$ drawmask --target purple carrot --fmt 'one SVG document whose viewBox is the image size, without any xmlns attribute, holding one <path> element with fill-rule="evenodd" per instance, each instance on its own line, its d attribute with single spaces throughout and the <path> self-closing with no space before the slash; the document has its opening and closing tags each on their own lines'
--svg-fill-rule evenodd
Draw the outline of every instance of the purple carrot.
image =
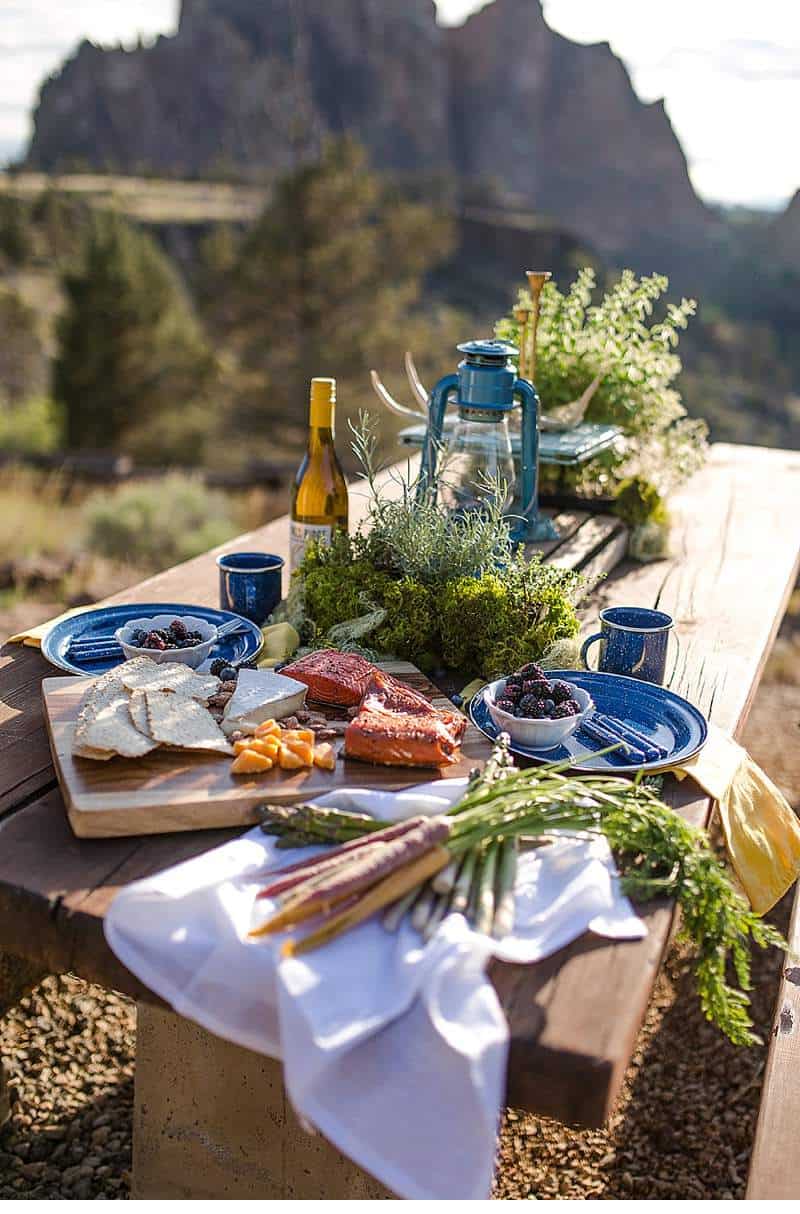
<svg viewBox="0 0 800 1214">
<path fill-rule="evenodd" d="M 354 856 L 348 864 L 334 867 L 327 882 L 321 880 L 304 896 L 302 890 L 252 935 L 264 935 L 306 918 L 315 912 L 317 906 L 321 909 L 373 885 L 389 874 L 423 855 L 436 845 L 445 843 L 450 833 L 450 823 L 445 817 L 426 818 L 423 823 L 378 849 Z"/>
<path fill-rule="evenodd" d="M 390 841 L 407 833 L 428 819 L 422 817 L 416 817 L 393 825 L 383 830 L 369 834 L 341 845 L 334 850 L 322 855 L 318 854 L 288 866 L 271 871 L 278 879 L 262 889 L 256 895 L 258 899 L 274 896 L 281 893 L 326 868 L 337 864 L 351 852 L 377 843 Z"/>
</svg>

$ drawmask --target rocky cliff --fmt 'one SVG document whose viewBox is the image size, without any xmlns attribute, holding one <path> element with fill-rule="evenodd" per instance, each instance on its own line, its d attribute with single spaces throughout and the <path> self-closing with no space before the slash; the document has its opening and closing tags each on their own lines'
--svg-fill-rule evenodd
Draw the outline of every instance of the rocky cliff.
<svg viewBox="0 0 800 1214">
<path fill-rule="evenodd" d="M 784 211 L 780 213 L 770 226 L 769 235 L 770 253 L 778 262 L 796 273 L 800 275 L 800 188 L 795 193 Z"/>
<path fill-rule="evenodd" d="M 177 34 L 135 50 L 101 49 L 86 42 L 42 88 L 28 160 L 29 167 L 51 170 L 75 160 L 128 173 L 143 168 L 170 173 L 205 174 L 225 165 L 247 172 L 279 171 L 315 153 L 324 134 L 352 131 L 367 147 L 376 166 L 406 172 L 454 172 L 463 183 L 489 183 L 499 198 L 546 214 L 608 254 L 696 248 L 714 234 L 715 220 L 693 192 L 681 149 L 661 103 L 645 105 L 636 98 L 625 68 L 606 45 L 580 46 L 552 32 L 544 21 L 539 0 L 495 0 L 455 30 L 437 27 L 433 0 L 183 0 Z"/>
</svg>

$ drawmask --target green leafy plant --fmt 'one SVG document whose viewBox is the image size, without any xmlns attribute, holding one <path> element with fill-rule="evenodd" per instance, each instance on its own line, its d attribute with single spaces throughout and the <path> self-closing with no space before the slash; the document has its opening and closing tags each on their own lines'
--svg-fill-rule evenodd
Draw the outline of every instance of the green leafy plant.
<svg viewBox="0 0 800 1214">
<path fill-rule="evenodd" d="M 697 310 L 695 301 L 683 298 L 679 304 L 667 303 L 660 318 L 655 317 L 656 305 L 668 289 L 668 279 L 660 274 L 639 278 L 627 269 L 598 302 L 593 302 L 596 286 L 595 271 L 584 267 L 564 294 L 551 282 L 542 291 L 537 339 L 536 384 L 544 411 L 577 398 L 597 375 L 603 377 L 588 407 L 586 421 L 615 424 L 622 429 L 624 440 L 578 469 L 561 471 L 561 482 L 588 496 L 607 493 L 626 476 L 646 472 L 660 494 L 666 495 L 700 466 L 705 458 L 707 428 L 702 421 L 688 418 L 675 382 L 682 365 L 676 350 L 680 336 Z M 519 328 L 512 316 L 501 318 L 496 327 L 498 337 L 519 343 Z M 528 290 L 519 291 L 519 304 L 531 306 Z"/>
<path fill-rule="evenodd" d="M 375 622 L 366 638 L 359 627 L 359 642 L 379 652 L 412 660 L 424 670 L 442 666 L 491 678 L 540 656 L 556 641 L 574 636 L 579 629 L 574 605 L 586 582 L 574 572 L 543 564 L 538 556 L 530 560 L 515 551 L 503 511 L 504 487 L 498 484 L 485 509 L 457 514 L 449 512 L 432 493 L 417 502 L 415 483 L 396 478 L 388 480 L 394 491 L 390 495 L 376 460 L 376 430 L 369 418 L 363 415 L 354 432 L 353 448 L 365 471 L 370 497 L 366 524 L 352 536 L 337 534 L 329 546 L 311 546 L 301 567 L 304 617 L 300 634 L 313 643 L 324 644 L 334 628 L 375 611 Z"/>
</svg>

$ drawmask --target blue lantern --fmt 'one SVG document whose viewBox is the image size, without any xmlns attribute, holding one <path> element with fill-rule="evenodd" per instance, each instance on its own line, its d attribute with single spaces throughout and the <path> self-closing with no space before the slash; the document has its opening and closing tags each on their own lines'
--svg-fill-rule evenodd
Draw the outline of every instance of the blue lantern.
<svg viewBox="0 0 800 1214">
<path fill-rule="evenodd" d="M 508 422 L 512 409 L 522 409 L 519 507 L 515 510 L 511 536 L 518 543 L 536 542 L 559 538 L 550 517 L 538 513 L 538 425 L 539 403 L 535 388 L 528 380 L 518 377 L 514 361 L 519 351 L 511 344 L 496 340 L 477 340 L 456 347 L 465 356 L 456 373 L 443 377 L 431 392 L 427 432 L 423 448 L 418 498 L 424 497 L 437 482 L 441 498 L 454 510 L 480 509 L 502 480 L 508 488 L 504 507 L 510 504 L 517 486 Z M 437 466 L 441 458 L 445 411 L 451 395 L 459 416 L 446 447 L 446 466 L 437 479 Z"/>
</svg>

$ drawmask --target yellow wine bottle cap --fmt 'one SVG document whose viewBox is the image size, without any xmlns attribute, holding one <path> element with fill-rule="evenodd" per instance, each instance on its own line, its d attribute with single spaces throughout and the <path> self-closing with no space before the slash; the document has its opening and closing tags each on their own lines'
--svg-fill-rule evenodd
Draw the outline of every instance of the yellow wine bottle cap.
<svg viewBox="0 0 800 1214">
<path fill-rule="evenodd" d="M 310 403 L 310 425 L 318 427 L 332 427 L 333 423 L 336 394 L 336 381 L 332 378 L 315 377 L 311 380 Z"/>
</svg>

